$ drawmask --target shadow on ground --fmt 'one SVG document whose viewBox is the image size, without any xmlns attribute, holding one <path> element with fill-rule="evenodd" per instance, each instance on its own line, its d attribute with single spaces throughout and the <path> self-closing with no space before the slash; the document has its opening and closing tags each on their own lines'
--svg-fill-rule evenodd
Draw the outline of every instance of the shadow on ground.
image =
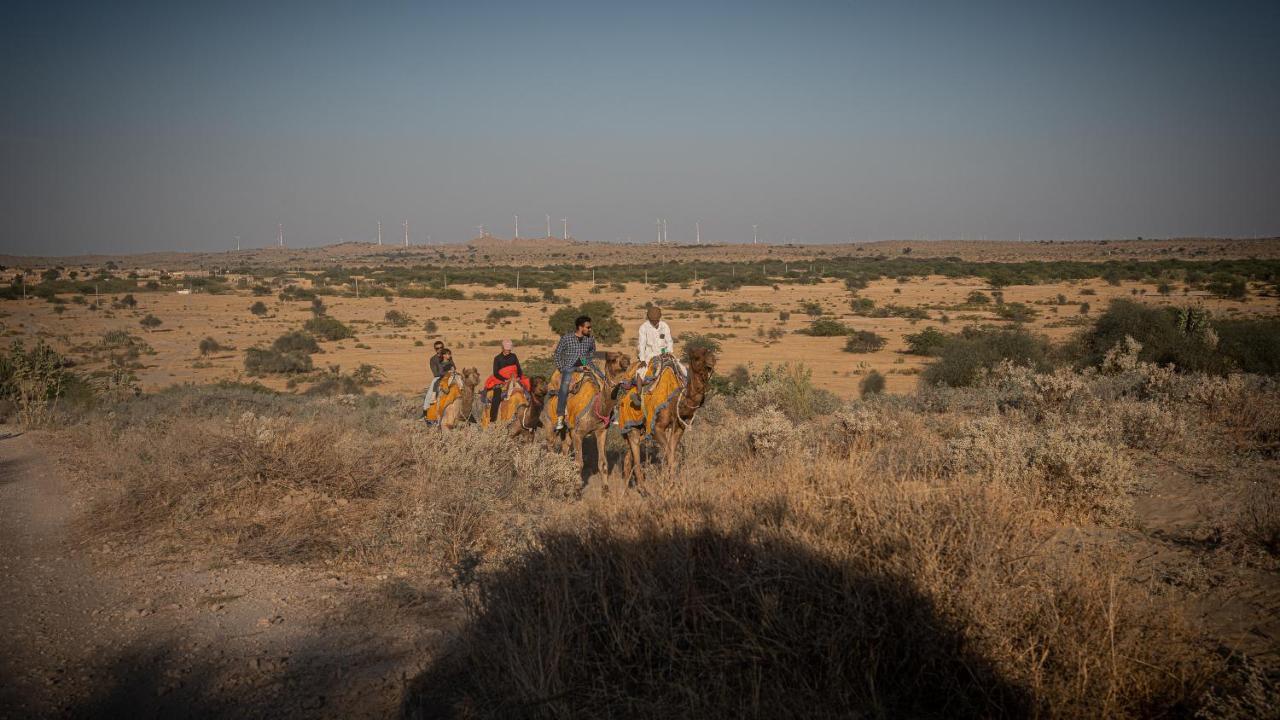
<svg viewBox="0 0 1280 720">
<path fill-rule="evenodd" d="M 931 599 L 915 591 L 908 580 L 841 566 L 785 541 L 739 533 L 681 532 L 655 526 L 628 540 L 603 527 L 545 537 L 543 547 L 509 568 L 481 578 L 470 589 L 478 612 L 446 654 L 412 684 L 403 713 L 406 718 L 503 717 L 1015 717 L 1031 714 L 1026 693 L 1002 681 L 988 663 L 971 649 L 958 628 L 938 613 Z M 762 516 L 786 512 L 785 508 L 761 508 Z"/>
</svg>

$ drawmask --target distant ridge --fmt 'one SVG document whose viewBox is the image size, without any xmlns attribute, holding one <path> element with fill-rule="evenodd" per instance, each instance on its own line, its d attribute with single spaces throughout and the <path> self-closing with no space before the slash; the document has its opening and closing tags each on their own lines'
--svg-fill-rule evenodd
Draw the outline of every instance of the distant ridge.
<svg viewBox="0 0 1280 720">
<path fill-rule="evenodd" d="M 511 239 L 487 234 L 472 239 L 466 244 L 477 247 L 513 247 L 535 248 L 544 247 L 560 247 L 575 244 L 579 241 L 572 237 L 565 239 L 552 236 L 552 237 L 519 238 Z"/>
</svg>

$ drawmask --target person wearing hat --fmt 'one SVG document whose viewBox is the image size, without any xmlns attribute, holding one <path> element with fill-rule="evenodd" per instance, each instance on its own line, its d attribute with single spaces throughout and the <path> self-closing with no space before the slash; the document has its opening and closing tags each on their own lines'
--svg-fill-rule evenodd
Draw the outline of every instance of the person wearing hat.
<svg viewBox="0 0 1280 720">
<path fill-rule="evenodd" d="M 492 374 L 486 381 L 483 391 L 489 395 L 490 417 L 490 422 L 496 422 L 501 399 L 494 390 L 510 381 L 513 377 L 517 378 L 527 392 L 530 388 L 530 383 L 528 379 L 523 373 L 518 358 L 513 351 L 513 343 L 509 338 L 501 341 L 501 352 L 494 357 Z"/>
</svg>

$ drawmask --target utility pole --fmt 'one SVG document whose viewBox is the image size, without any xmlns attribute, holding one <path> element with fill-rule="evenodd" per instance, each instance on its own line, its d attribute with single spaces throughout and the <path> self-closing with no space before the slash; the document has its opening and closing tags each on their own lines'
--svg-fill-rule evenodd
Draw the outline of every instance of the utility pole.
<svg viewBox="0 0 1280 720">
<path fill-rule="evenodd" d="M 521 271 L 517 270 L 516 277 L 516 291 L 519 292 L 520 290 L 520 272 Z"/>
<path fill-rule="evenodd" d="M 383 239 L 382 224 L 379 220 L 377 223 L 377 243 L 380 247 L 383 245 Z"/>
<path fill-rule="evenodd" d="M 241 236 L 237 235 L 236 237 L 235 235 L 236 241 L 236 249 L 238 253 L 241 249 Z"/>
<path fill-rule="evenodd" d="M 359 294 L 358 277 L 353 279 L 355 290 L 355 295 L 358 300 L 359 298 Z"/>
<path fill-rule="evenodd" d="M 662 219 L 655 219 L 657 238 L 656 242 L 660 245 L 662 242 Z"/>
</svg>

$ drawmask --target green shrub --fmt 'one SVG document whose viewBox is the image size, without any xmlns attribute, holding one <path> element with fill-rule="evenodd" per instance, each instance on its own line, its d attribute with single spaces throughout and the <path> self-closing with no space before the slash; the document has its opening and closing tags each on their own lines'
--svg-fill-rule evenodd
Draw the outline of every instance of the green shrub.
<svg viewBox="0 0 1280 720">
<path fill-rule="evenodd" d="M 593 334 L 599 343 L 607 345 L 619 342 L 623 334 L 623 326 L 614 318 L 614 308 L 609 302 L 600 300 L 586 302 L 579 306 L 570 305 L 559 309 L 549 319 L 550 328 L 560 336 L 575 330 L 574 320 L 579 316 L 584 315 L 591 317 Z"/>
<path fill-rule="evenodd" d="M 302 331 L 292 331 L 279 337 L 273 342 L 272 349 L 281 353 L 291 353 L 310 354 L 319 352 L 320 348 L 312 335 Z"/>
<path fill-rule="evenodd" d="M 923 379 L 928 384 L 961 387 L 975 384 L 984 372 L 1007 360 L 1019 365 L 1045 369 L 1049 366 L 1049 343 L 1045 338 L 1031 334 L 1022 329 L 968 328 L 959 335 L 948 338 L 938 351 L 939 360 L 925 369 Z"/>
<path fill-rule="evenodd" d="M 301 352 L 281 352 L 275 349 L 255 348 L 248 348 L 246 352 L 244 362 L 246 372 L 251 376 L 260 376 L 268 374 L 293 374 L 309 372 L 313 370 L 313 364 L 309 355 Z"/>
<path fill-rule="evenodd" d="M 255 301 L 250 307 L 251 314 L 258 316 L 265 316 L 269 310 L 263 301 Z"/>
<path fill-rule="evenodd" d="M 685 363 L 689 362 L 690 354 L 696 349 L 703 349 L 708 350 L 713 353 L 719 353 L 721 349 L 721 345 L 718 340 L 710 336 L 693 333 L 680 335 L 680 341 L 683 347 L 682 353 Z"/>
<path fill-rule="evenodd" d="M 804 328 L 797 331 L 798 333 L 813 336 L 827 337 L 828 336 L 842 336 L 850 333 L 851 329 L 843 323 L 837 320 L 830 318 L 818 318 L 812 322 L 808 328 Z"/>
<path fill-rule="evenodd" d="M 198 349 L 202 356 L 206 356 L 216 352 L 220 352 L 229 349 L 231 349 L 223 346 L 211 337 L 206 337 L 199 342 Z"/>
<path fill-rule="evenodd" d="M 408 315 L 398 310 L 387 310 L 384 316 L 384 320 L 396 327 L 404 327 L 410 324 L 413 319 Z"/>
<path fill-rule="evenodd" d="M 486 316 L 486 323 L 491 324 L 495 324 L 506 318 L 520 316 L 520 311 L 506 308 L 494 308 L 489 311 Z M 593 323 L 593 332 L 594 330 L 594 321 Z"/>
<path fill-rule="evenodd" d="M 435 334 L 438 330 L 437 323 L 433 320 L 428 320 L 424 325 L 424 331 L 431 334 Z"/>
<path fill-rule="evenodd" d="M 968 304 L 979 305 L 985 305 L 990 304 L 991 298 L 986 293 L 976 290 L 970 292 L 967 297 L 966 301 Z"/>
<path fill-rule="evenodd" d="M 318 297 L 316 297 L 311 300 L 310 310 L 314 316 L 318 317 L 326 314 L 327 309 L 323 301 Z"/>
<path fill-rule="evenodd" d="M 853 313 L 864 316 L 870 314 L 875 308 L 875 301 L 869 298 L 860 297 L 851 299 L 851 309 Z"/>
<path fill-rule="evenodd" d="M 913 355 L 932 356 L 937 354 L 948 339 L 948 335 L 929 325 L 919 333 L 909 334 L 904 337 L 907 344 L 906 352 Z"/>
<path fill-rule="evenodd" d="M 336 319 L 328 316 L 320 316 L 308 320 L 304 325 L 304 329 L 315 336 L 328 341 L 335 341 L 353 337 L 355 335 L 350 328 Z"/>
<path fill-rule="evenodd" d="M 885 377 L 875 370 L 873 370 L 860 381 L 859 385 L 860 397 L 865 398 L 883 393 L 886 386 Z"/>
<path fill-rule="evenodd" d="M 1022 303 L 1014 303 L 1000 304 L 996 310 L 996 315 L 1002 319 L 1018 322 L 1028 322 L 1036 317 L 1036 310 Z"/>
<path fill-rule="evenodd" d="M 811 317 L 817 317 L 823 315 L 823 310 L 820 303 L 812 301 L 800 301 L 800 310 Z"/>
<path fill-rule="evenodd" d="M 154 329 L 162 324 L 161 320 L 152 314 L 148 314 L 138 322 L 144 328 L 148 330 Z"/>
<path fill-rule="evenodd" d="M 1245 372 L 1264 374 L 1280 374 L 1280 319 L 1227 320 L 1215 322 L 1212 326 L 1218 337 L 1217 350 L 1238 369 Z"/>
<path fill-rule="evenodd" d="M 1129 336 L 1142 345 L 1138 360 L 1164 365 L 1172 364 L 1181 372 L 1193 371 L 1223 374 L 1229 368 L 1229 362 L 1215 350 L 1206 326 L 1189 328 L 1178 320 L 1180 315 L 1187 316 L 1187 310 L 1151 307 L 1126 299 L 1117 299 L 1112 301 L 1081 340 L 1081 364 L 1100 367 L 1107 352 Z"/>
<path fill-rule="evenodd" d="M 849 333 L 844 349 L 845 352 L 854 353 L 866 353 L 878 351 L 884 347 L 887 341 L 881 336 L 871 331 L 855 330 Z"/>
</svg>

